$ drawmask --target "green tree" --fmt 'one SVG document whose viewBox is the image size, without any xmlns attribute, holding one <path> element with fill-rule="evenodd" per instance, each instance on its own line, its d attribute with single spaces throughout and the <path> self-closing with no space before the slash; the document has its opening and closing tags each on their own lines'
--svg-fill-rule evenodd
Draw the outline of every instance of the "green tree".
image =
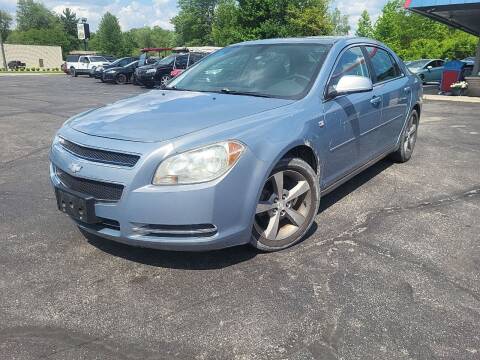
<svg viewBox="0 0 480 360">
<path fill-rule="evenodd" d="M 316 0 L 314 1 L 307 1 L 299 2 L 296 4 L 290 4 L 287 9 L 287 20 L 289 32 L 288 36 L 309 36 L 330 35 L 334 30 L 334 24 L 331 17 L 328 13 L 328 1 L 322 0 Z"/>
<path fill-rule="evenodd" d="M 32 0 L 18 0 L 16 16 L 17 26 L 17 31 L 26 31 L 32 29 L 45 29 L 52 28 L 58 21 L 57 17 L 41 3 L 38 3 Z"/>
<path fill-rule="evenodd" d="M 335 8 L 332 13 L 331 16 L 331 20 L 333 25 L 333 29 L 332 33 L 333 35 L 342 36 L 348 35 L 349 32 L 351 27 L 350 28 L 349 22 L 348 15 L 343 15 L 338 8 Z"/>
<path fill-rule="evenodd" d="M 60 16 L 60 20 L 62 24 L 64 29 L 70 36 L 77 37 L 77 25 L 79 21 L 79 20 L 74 12 L 69 8 L 65 8 Z"/>
<path fill-rule="evenodd" d="M 12 22 L 12 18 L 9 13 L 8 13 L 4 11 L 0 10 L 0 34 L 3 39 L 6 39 L 9 33 L 11 24 Z"/>
<path fill-rule="evenodd" d="M 98 30 L 96 34 L 97 39 L 95 45 L 99 51 L 105 54 L 114 55 L 118 56 L 123 55 L 124 47 L 123 37 L 120 25 L 117 17 L 108 12 L 103 15 L 103 16 L 100 22 Z"/>
<path fill-rule="evenodd" d="M 358 26 L 356 31 L 356 35 L 360 37 L 365 37 L 370 38 L 374 37 L 374 31 L 370 17 L 370 16 L 367 10 L 364 10 L 361 14 L 360 18 L 358 22 Z"/>
<path fill-rule="evenodd" d="M 62 27 L 61 26 L 57 26 L 49 29 L 37 29 L 33 28 L 26 31 L 12 31 L 8 37 L 7 40 L 8 43 L 12 43 L 30 45 L 41 45 L 60 46 L 64 49 L 68 49 L 69 44 L 69 40 Z"/>
<path fill-rule="evenodd" d="M 239 9 L 235 0 L 221 0 L 215 10 L 213 23 L 212 24 L 212 38 L 215 46 L 225 46 L 243 40 L 241 32 L 239 28 Z"/>
<path fill-rule="evenodd" d="M 213 21 L 215 10 L 218 0 L 179 0 L 178 3 L 180 10 L 177 16 L 172 19 L 176 34 L 176 41 L 178 45 L 209 45 L 212 41 L 211 34 Z"/>
</svg>

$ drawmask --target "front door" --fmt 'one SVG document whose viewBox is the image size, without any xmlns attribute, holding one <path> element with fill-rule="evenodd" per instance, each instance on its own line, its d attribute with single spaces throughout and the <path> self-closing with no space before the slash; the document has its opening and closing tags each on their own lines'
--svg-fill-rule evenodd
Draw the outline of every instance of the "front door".
<svg viewBox="0 0 480 360">
<path fill-rule="evenodd" d="M 327 186 L 351 172 L 361 165 L 361 159 L 365 157 L 364 151 L 360 140 L 361 134 L 367 132 L 372 123 L 379 121 L 381 112 L 381 101 L 372 101 L 375 97 L 374 91 L 369 91 L 338 96 L 324 103 L 326 133 L 328 134 L 328 155 L 324 169 L 324 185 Z M 369 77 L 369 71 L 361 47 L 357 46 L 346 49 L 341 55 L 337 61 L 328 86 L 329 91 L 334 90 L 341 77 L 347 75 L 353 75 Z"/>
</svg>

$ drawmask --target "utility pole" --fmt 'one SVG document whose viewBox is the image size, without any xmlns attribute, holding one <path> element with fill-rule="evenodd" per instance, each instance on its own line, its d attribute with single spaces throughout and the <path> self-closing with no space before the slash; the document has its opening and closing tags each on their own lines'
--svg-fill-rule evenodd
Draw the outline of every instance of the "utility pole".
<svg viewBox="0 0 480 360">
<path fill-rule="evenodd" d="M 479 76 L 480 70 L 480 36 L 478 42 L 476 51 L 475 62 L 474 67 L 472 73 L 473 76 Z"/>
<path fill-rule="evenodd" d="M 1 31 L 0 32 L 0 44 L 2 59 L 3 66 L 4 70 L 7 70 L 7 63 L 4 48 L 3 39 Z"/>
</svg>

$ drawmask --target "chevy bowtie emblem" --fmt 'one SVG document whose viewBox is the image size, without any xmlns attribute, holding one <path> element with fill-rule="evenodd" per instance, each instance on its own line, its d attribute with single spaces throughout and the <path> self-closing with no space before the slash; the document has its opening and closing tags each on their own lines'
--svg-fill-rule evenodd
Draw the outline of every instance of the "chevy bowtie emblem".
<svg viewBox="0 0 480 360">
<path fill-rule="evenodd" d="M 69 165 L 69 169 L 74 173 L 77 173 L 81 171 L 82 167 L 82 166 L 76 163 L 73 163 Z"/>
</svg>

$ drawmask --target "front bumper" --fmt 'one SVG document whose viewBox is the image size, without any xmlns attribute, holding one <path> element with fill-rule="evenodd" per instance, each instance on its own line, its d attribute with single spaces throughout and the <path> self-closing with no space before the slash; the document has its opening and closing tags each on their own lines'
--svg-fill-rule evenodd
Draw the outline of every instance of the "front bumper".
<svg viewBox="0 0 480 360">
<path fill-rule="evenodd" d="M 113 82 L 117 79 L 116 78 L 117 73 L 115 73 L 103 72 L 102 77 L 103 80 L 107 82 Z"/>
<path fill-rule="evenodd" d="M 248 243 L 250 239 L 252 223 L 258 192 L 264 177 L 265 164 L 259 160 L 247 149 L 235 167 L 222 178 L 208 183 L 177 186 L 155 186 L 151 184 L 153 174 L 160 161 L 167 156 L 171 150 L 171 145 L 151 144 L 138 144 L 142 156 L 137 164 L 131 168 L 98 163 L 81 159 L 66 150 L 59 144 L 54 144 L 50 153 L 50 177 L 54 188 L 62 185 L 56 173 L 55 168 L 81 178 L 125 185 L 119 202 L 96 201 L 95 206 L 95 215 L 106 221 L 98 224 L 88 224 L 76 221 L 78 226 L 88 232 L 104 238 L 134 246 L 170 250 L 196 251 L 218 249 Z M 77 132 L 73 138 L 69 136 L 69 140 L 85 146 L 93 146 L 100 143 L 98 138 Z M 132 143 L 116 140 L 101 139 L 102 147 L 118 151 Z M 83 170 L 75 174 L 69 169 L 72 163 L 79 164 Z M 200 230 L 200 234 L 196 229 L 208 226 L 211 231 Z M 150 232 L 147 230 L 159 228 L 164 230 Z M 183 229 L 193 229 L 190 234 Z M 76 133 L 73 129 L 70 134 Z"/>
</svg>

